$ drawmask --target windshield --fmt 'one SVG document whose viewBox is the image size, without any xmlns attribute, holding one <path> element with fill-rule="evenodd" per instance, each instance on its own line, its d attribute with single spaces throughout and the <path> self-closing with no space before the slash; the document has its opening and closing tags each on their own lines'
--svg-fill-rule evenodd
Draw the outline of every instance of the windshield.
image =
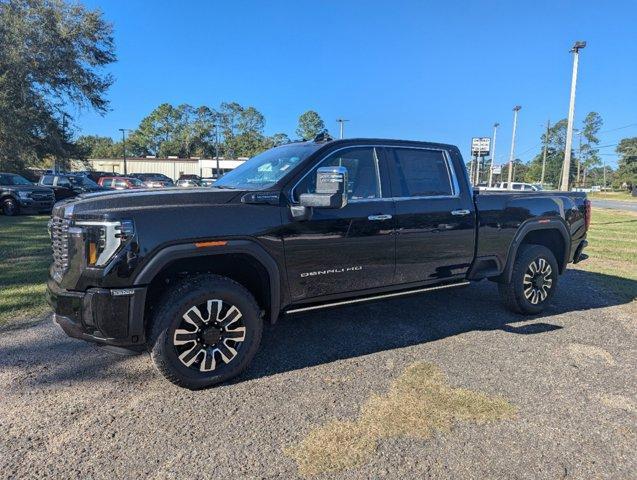
<svg viewBox="0 0 637 480">
<path fill-rule="evenodd" d="M 79 186 L 93 188 L 98 188 L 97 184 L 87 177 L 81 176 L 73 176 L 69 177 L 70 182 L 75 186 Z"/>
<path fill-rule="evenodd" d="M 32 185 L 34 184 L 23 177 L 19 175 L 9 174 L 0 174 L 0 185 Z"/>
<path fill-rule="evenodd" d="M 214 188 L 224 188 L 258 190 L 266 189 L 272 186 L 293 170 L 295 166 L 318 149 L 321 145 L 304 143 L 297 143 L 274 148 L 266 151 L 252 158 L 223 176 L 214 184 Z"/>
</svg>

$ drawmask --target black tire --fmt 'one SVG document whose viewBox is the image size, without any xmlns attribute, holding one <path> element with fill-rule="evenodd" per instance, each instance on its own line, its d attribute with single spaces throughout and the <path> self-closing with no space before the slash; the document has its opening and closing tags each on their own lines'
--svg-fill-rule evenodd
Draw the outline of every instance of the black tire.
<svg viewBox="0 0 637 480">
<path fill-rule="evenodd" d="M 150 326 L 147 344 L 155 366 L 167 379 L 178 386 L 194 390 L 206 388 L 238 376 L 249 364 L 259 348 L 263 326 L 259 308 L 253 296 L 243 286 L 228 278 L 216 275 L 203 275 L 185 279 L 174 285 L 162 298 L 154 313 Z M 239 311 L 237 322 L 231 319 L 230 323 L 235 325 L 234 330 L 220 326 L 226 318 L 236 316 Z M 220 324 L 212 318 L 218 320 L 224 311 L 225 317 Z M 239 343 L 232 338 L 242 334 L 243 338 Z M 206 313 L 208 317 L 207 323 L 200 324 L 203 318 Z M 202 314 L 200 307 L 206 305 L 207 310 Z M 214 338 L 206 337 L 211 330 Z M 211 366 L 213 370 L 201 371 Z M 193 312 L 193 308 L 197 309 L 198 316 Z M 185 361 L 194 362 L 187 366 Z"/>
<path fill-rule="evenodd" d="M 3 214 L 7 216 L 16 216 L 19 212 L 19 206 L 15 199 L 11 198 L 5 198 L 2 202 L 1 206 Z"/>
<path fill-rule="evenodd" d="M 503 302 L 508 309 L 514 312 L 524 314 L 536 314 L 542 312 L 546 307 L 554 294 L 557 287 L 558 275 L 558 266 L 554 254 L 545 246 L 528 244 L 520 246 L 514 263 L 510 283 L 498 283 L 498 289 Z M 537 274 L 533 273 L 533 269 L 537 270 Z"/>
</svg>

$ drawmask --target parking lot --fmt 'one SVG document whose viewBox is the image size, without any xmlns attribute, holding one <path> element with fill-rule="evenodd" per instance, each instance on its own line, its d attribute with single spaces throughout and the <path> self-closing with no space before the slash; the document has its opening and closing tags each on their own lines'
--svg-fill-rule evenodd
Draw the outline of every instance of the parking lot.
<svg viewBox="0 0 637 480">
<path fill-rule="evenodd" d="M 618 284 L 634 293 L 634 281 L 571 268 L 561 280 L 560 290 L 546 314 L 533 318 L 512 315 L 500 306 L 495 286 L 487 281 L 466 288 L 282 318 L 277 325 L 266 329 L 261 350 L 249 370 L 234 383 L 199 392 L 184 391 L 165 382 L 154 370 L 147 356 L 121 357 L 67 337 L 46 317 L 42 320 L 4 326 L 0 351 L 0 476 L 7 479 L 45 476 L 97 478 L 111 477 L 192 478 L 241 476 L 247 478 L 290 478 L 303 475 L 319 478 L 478 478 L 630 478 L 637 469 L 636 333 L 635 304 L 613 291 Z M 450 426 L 425 420 L 439 416 L 434 404 L 410 407 L 409 393 L 396 387 L 402 374 L 423 362 L 442 373 L 443 392 L 468 392 L 467 401 L 500 399 L 506 414 L 473 419 L 450 413 Z M 393 419 L 369 413 L 391 395 L 401 414 L 422 421 L 425 428 L 393 434 L 381 425 Z M 343 431 L 366 422 L 366 446 L 338 443 Z"/>
</svg>

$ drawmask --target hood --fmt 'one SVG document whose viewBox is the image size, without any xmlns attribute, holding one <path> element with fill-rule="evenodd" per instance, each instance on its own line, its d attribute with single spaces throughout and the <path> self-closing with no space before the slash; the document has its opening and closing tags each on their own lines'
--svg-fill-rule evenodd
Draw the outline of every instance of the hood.
<svg viewBox="0 0 637 480">
<path fill-rule="evenodd" d="M 43 193 L 50 193 L 53 191 L 50 187 L 35 185 L 0 185 L 0 188 L 15 191 L 25 191 Z"/>
<path fill-rule="evenodd" d="M 96 214 L 100 215 L 125 211 L 132 212 L 150 209 L 166 209 L 189 206 L 207 206 L 223 204 L 228 202 L 239 195 L 246 192 L 235 190 L 207 188 L 193 188 L 189 189 L 171 188 L 164 188 L 160 189 L 145 189 L 111 190 L 82 194 L 73 199 L 56 204 L 54 215 L 62 216 L 62 212 L 57 210 L 73 204 L 73 213 L 77 216 Z"/>
</svg>

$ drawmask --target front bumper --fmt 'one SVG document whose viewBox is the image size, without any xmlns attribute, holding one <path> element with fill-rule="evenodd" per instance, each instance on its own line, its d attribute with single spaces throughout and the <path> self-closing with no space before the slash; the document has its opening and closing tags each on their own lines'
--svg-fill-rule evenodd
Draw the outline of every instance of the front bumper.
<svg viewBox="0 0 637 480">
<path fill-rule="evenodd" d="M 36 200 L 29 198 L 19 198 L 18 200 L 20 208 L 23 211 L 44 212 L 49 213 L 52 211 L 54 204 L 54 199 L 42 200 Z"/>
<path fill-rule="evenodd" d="M 144 321 L 144 312 L 146 292 L 146 288 L 114 289 L 92 288 L 84 292 L 71 291 L 60 288 L 51 278 L 47 285 L 47 300 L 54 312 L 54 321 L 70 336 L 103 345 L 114 346 L 137 351 L 142 350 L 145 344 Z"/>
</svg>

